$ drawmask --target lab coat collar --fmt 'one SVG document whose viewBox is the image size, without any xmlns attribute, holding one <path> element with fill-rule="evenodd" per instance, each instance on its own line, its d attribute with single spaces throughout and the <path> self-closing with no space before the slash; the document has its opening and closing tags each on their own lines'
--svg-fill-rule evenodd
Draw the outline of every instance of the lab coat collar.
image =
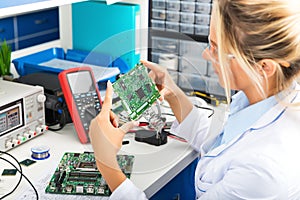
<svg viewBox="0 0 300 200">
<path fill-rule="evenodd" d="M 247 133 L 261 129 L 266 127 L 276 121 L 285 112 L 286 108 L 286 107 L 283 103 L 278 103 L 261 117 L 259 120 L 246 130 L 242 133 L 233 138 L 232 140 L 227 143 L 222 144 L 219 146 L 210 151 L 209 152 L 209 147 L 212 145 L 216 138 L 213 138 L 205 142 L 201 147 L 201 153 L 202 157 L 211 158 L 215 157 L 219 155 L 228 148 L 244 137 Z M 292 93 L 289 89 L 288 94 L 285 93 L 286 91 L 280 93 L 279 95 L 279 99 L 286 103 L 289 102 L 293 102 L 298 95 L 300 88 L 299 84 L 293 83 L 292 86 L 293 91 Z M 285 95 L 288 95 L 284 98 L 281 98 Z"/>
</svg>

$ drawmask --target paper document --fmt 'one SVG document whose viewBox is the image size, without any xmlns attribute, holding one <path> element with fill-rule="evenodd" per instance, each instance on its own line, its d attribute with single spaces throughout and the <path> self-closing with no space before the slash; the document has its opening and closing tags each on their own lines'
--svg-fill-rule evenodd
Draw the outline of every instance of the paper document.
<svg viewBox="0 0 300 200">
<path fill-rule="evenodd" d="M 65 60 L 55 58 L 45 62 L 39 64 L 39 65 L 48 67 L 61 69 L 64 70 L 77 67 L 81 67 L 86 66 L 91 67 L 92 70 L 94 74 L 95 79 L 97 82 L 101 81 L 106 80 L 119 74 L 120 74 L 120 71 L 118 67 L 105 67 L 94 65 L 83 63 L 76 62 Z"/>
<path fill-rule="evenodd" d="M 60 194 L 46 193 L 45 190 L 53 174 L 53 172 L 48 173 L 50 174 L 44 174 L 46 175 L 36 182 L 33 183 L 39 195 L 39 199 L 44 200 L 92 200 L 107 200 L 110 198 L 106 196 L 100 196 L 82 195 Z M 30 200 L 37 200 L 34 190 L 28 185 L 26 190 L 16 199 L 19 200 L 25 200 L 23 199 Z"/>
</svg>

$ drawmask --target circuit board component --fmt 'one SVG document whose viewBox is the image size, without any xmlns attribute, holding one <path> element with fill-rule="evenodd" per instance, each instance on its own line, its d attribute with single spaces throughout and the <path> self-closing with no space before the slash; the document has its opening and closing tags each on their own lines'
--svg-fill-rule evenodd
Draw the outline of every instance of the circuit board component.
<svg viewBox="0 0 300 200">
<path fill-rule="evenodd" d="M 50 181 L 45 190 L 47 194 L 48 193 L 63 194 L 84 195 L 105 196 L 109 196 L 111 192 L 106 182 L 100 173 L 97 169 L 96 162 L 94 157 L 94 153 L 90 152 L 79 153 L 67 152 L 63 156 Z M 129 179 L 131 174 L 134 160 L 134 156 L 130 155 L 117 155 L 118 162 L 121 169 Z"/>
<path fill-rule="evenodd" d="M 126 74 L 120 77 L 113 85 L 114 91 L 120 98 L 122 102 L 123 107 L 128 113 L 130 119 L 135 120 L 139 118 L 144 111 L 151 107 L 154 102 L 161 96 L 156 86 L 153 82 L 148 75 L 147 68 L 143 64 L 139 63 L 130 71 Z"/>
</svg>

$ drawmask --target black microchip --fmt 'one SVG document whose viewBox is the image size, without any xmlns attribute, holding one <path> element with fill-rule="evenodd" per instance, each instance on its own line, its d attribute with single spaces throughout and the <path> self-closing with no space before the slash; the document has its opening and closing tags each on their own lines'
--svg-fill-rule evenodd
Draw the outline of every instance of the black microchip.
<svg viewBox="0 0 300 200">
<path fill-rule="evenodd" d="M 80 155 L 80 153 L 74 153 L 74 157 L 79 157 Z"/>
<path fill-rule="evenodd" d="M 132 96 L 132 94 L 128 94 L 127 97 L 129 101 L 131 100 Z"/>
<path fill-rule="evenodd" d="M 140 81 L 141 80 L 145 79 L 144 78 L 144 77 L 141 73 L 139 76 Z"/>
<path fill-rule="evenodd" d="M 119 83 L 123 90 L 126 90 L 126 86 L 122 80 L 121 79 Z"/>
<path fill-rule="evenodd" d="M 136 92 L 139 98 L 142 99 L 145 95 L 145 94 L 142 88 L 139 88 Z"/>
<path fill-rule="evenodd" d="M 16 169 L 4 169 L 2 173 L 2 176 L 12 176 L 16 175 L 17 171 Z"/>
<path fill-rule="evenodd" d="M 145 85 L 146 88 L 148 93 L 151 93 L 151 88 L 149 83 Z"/>
<path fill-rule="evenodd" d="M 21 165 L 29 166 L 37 162 L 35 161 L 30 159 L 26 159 L 20 162 Z"/>
</svg>

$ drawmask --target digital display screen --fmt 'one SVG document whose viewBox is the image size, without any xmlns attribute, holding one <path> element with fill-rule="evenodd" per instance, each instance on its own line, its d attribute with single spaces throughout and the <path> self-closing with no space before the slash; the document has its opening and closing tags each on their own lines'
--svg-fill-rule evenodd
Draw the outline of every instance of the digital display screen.
<svg viewBox="0 0 300 200">
<path fill-rule="evenodd" d="M 2 133 L 20 126 L 21 124 L 22 126 L 22 120 L 20 111 L 21 107 L 21 105 L 19 104 L 8 108 L 4 110 L 0 113 L 0 137 Z"/>
<path fill-rule="evenodd" d="M 95 91 L 93 80 L 89 71 L 79 71 L 75 73 L 71 73 L 67 74 L 68 81 L 73 94 L 79 94 L 93 92 Z"/>
</svg>

